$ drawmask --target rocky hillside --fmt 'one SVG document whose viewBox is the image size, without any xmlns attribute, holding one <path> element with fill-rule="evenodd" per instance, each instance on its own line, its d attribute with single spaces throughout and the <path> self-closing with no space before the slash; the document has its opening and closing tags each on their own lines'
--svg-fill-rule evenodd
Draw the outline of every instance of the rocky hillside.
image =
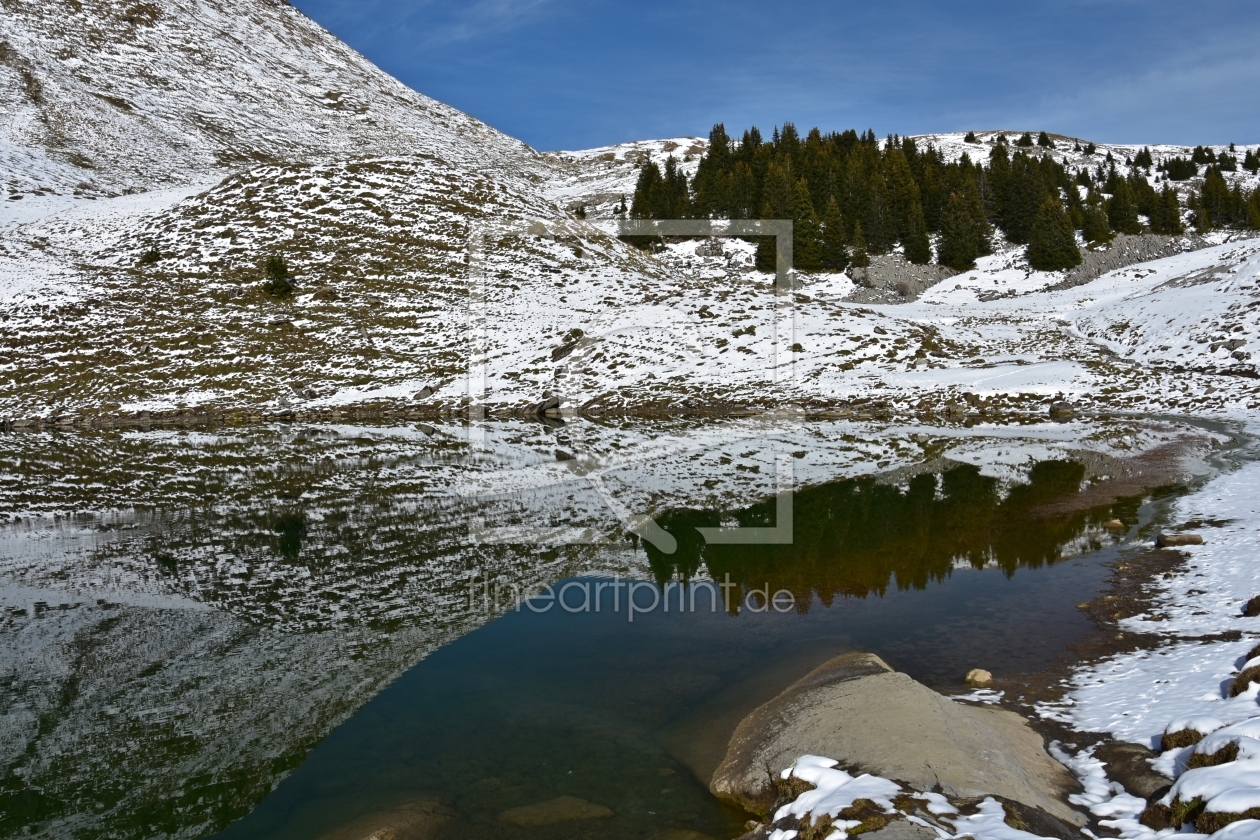
<svg viewBox="0 0 1260 840">
<path fill-rule="evenodd" d="M 456 110 L 412 91 L 371 64 L 284 0 L 71 0 L 57 3 L 5 0 L 0 18 L 0 159 L 10 200 L 37 191 L 112 193 L 189 183 L 202 176 L 261 161 L 427 152 L 467 167 L 540 164 L 527 146 Z"/>
</svg>

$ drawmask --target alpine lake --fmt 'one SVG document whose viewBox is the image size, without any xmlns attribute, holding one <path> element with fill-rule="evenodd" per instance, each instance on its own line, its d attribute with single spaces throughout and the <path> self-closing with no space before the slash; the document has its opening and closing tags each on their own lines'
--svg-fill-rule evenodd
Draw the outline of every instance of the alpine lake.
<svg viewBox="0 0 1260 840">
<path fill-rule="evenodd" d="M 351 838 L 377 814 L 420 808 L 430 822 L 427 836 L 458 838 L 733 838 L 750 816 L 717 802 L 706 785 L 738 720 L 816 666 L 845 651 L 866 650 L 936 690 L 958 696 L 970 668 L 986 668 L 1001 682 L 1054 667 L 1093 626 L 1077 605 L 1100 595 L 1117 561 L 1141 551 L 1168 522 L 1168 504 L 1193 483 L 1226 468 L 1248 447 L 1232 430 L 1183 420 L 1126 417 L 1008 425 L 899 426 L 843 421 L 518 421 L 487 424 L 227 427 L 26 433 L 0 436 L 0 761 L 0 837 L 220 837 L 226 840 Z M 566 796 L 601 806 L 599 819 L 512 820 L 512 810 Z"/>
</svg>

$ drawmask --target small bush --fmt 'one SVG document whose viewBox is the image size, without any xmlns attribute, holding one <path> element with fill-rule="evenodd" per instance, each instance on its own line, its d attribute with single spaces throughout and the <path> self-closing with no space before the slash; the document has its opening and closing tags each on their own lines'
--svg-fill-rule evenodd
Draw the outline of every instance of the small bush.
<svg viewBox="0 0 1260 840">
<path fill-rule="evenodd" d="M 158 248 L 154 247 L 148 250 L 139 258 L 138 263 L 141 265 L 149 265 L 157 263 L 163 258 L 161 253 Z"/>
<path fill-rule="evenodd" d="M 1174 800 L 1169 811 L 1169 824 L 1176 829 L 1187 822 L 1194 822 L 1203 814 L 1206 803 L 1200 796 L 1187 801 Z"/>
<path fill-rule="evenodd" d="M 862 823 L 846 832 L 851 836 L 878 830 L 887 825 L 894 815 L 885 813 L 883 809 L 871 800 L 867 799 L 856 799 L 850 807 L 839 812 L 838 817 L 843 820 L 857 820 Z M 819 835 L 823 838 L 827 835 Z"/>
<path fill-rule="evenodd" d="M 1230 696 L 1235 697 L 1245 692 L 1252 682 L 1260 682 L 1260 666 L 1254 666 L 1244 670 L 1236 676 L 1230 690 Z"/>
<path fill-rule="evenodd" d="M 902 281 L 895 284 L 895 290 L 900 297 L 909 297 L 910 289 L 907 283 Z"/>
<path fill-rule="evenodd" d="M 1212 753 L 1206 754 L 1196 752 L 1192 754 L 1188 763 L 1188 768 L 1193 769 L 1216 766 L 1237 760 L 1239 749 L 1237 742 L 1232 742 Z"/>
<path fill-rule="evenodd" d="M 1260 595 L 1250 598 L 1242 610 L 1242 615 L 1248 617 L 1253 617 L 1260 616 Z M 1260 645 L 1255 649 L 1260 651 Z"/>
<path fill-rule="evenodd" d="M 1202 812 L 1194 822 L 1196 830 L 1205 834 L 1213 834 L 1233 822 L 1245 819 L 1255 819 L 1260 818 L 1260 808 L 1253 808 L 1241 813 Z"/>
<path fill-rule="evenodd" d="M 800 779 L 794 776 L 790 776 L 785 779 L 778 776 L 773 776 L 776 789 L 776 803 L 784 803 L 793 801 L 806 792 L 815 789 L 815 785 Z"/>
<path fill-rule="evenodd" d="M 1171 809 L 1167 806 L 1155 802 L 1148 805 L 1138 819 L 1141 824 L 1155 831 L 1161 831 L 1167 828 L 1173 827 L 1171 821 Z"/>
<path fill-rule="evenodd" d="M 1193 729 L 1184 729 L 1171 733 L 1166 733 L 1162 736 L 1161 743 L 1161 750 L 1164 751 L 1192 746 L 1200 742 L 1206 735 Z"/>
<path fill-rule="evenodd" d="M 273 254 L 267 258 L 264 271 L 265 277 L 263 288 L 268 294 L 277 297 L 287 297 L 293 293 L 294 283 L 283 255 Z"/>
</svg>

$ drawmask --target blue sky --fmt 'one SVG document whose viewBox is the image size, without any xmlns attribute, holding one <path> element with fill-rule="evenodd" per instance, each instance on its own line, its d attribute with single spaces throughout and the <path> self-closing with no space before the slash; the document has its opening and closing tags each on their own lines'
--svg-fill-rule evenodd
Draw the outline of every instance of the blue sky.
<svg viewBox="0 0 1260 840">
<path fill-rule="evenodd" d="M 1011 0 L 1007 2 L 908 0 L 807 2 L 543 0 L 293 0 L 300 9 L 405 83 L 544 150 L 586 148 L 637 139 L 702 134 L 720 120 L 733 134 L 754 123 L 766 130 L 786 120 L 830 130 L 873 128 L 880 135 L 976 129 L 1047 130 L 1103 142 L 1260 143 L 1260 18 L 1253 0 Z"/>
</svg>

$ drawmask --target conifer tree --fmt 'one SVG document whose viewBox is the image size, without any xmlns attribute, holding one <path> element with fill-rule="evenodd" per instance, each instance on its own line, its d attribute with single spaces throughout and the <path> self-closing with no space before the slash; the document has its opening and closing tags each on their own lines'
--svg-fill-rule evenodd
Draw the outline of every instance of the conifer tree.
<svg viewBox="0 0 1260 840">
<path fill-rule="evenodd" d="M 726 217 L 730 215 L 729 179 L 725 176 L 732 166 L 731 143 L 723 123 L 718 123 L 710 130 L 708 150 L 699 163 L 693 185 L 695 192 L 695 212 L 703 218 Z"/>
<path fill-rule="evenodd" d="M 1210 232 L 1213 228 L 1211 217 L 1204 204 L 1201 194 L 1195 194 L 1191 200 L 1190 205 L 1195 221 L 1195 228 L 1198 233 L 1202 234 Z"/>
<path fill-rule="evenodd" d="M 852 251 L 851 250 L 850 264 L 854 267 L 863 268 L 870 265 L 870 260 L 866 238 L 860 221 L 855 222 L 854 229 L 851 239 Z"/>
<path fill-rule="evenodd" d="M 1085 148 L 1084 153 L 1091 156 L 1097 153 L 1097 149 L 1096 144 L 1089 142 Z"/>
<path fill-rule="evenodd" d="M 1020 147 L 1031 147 L 1035 144 L 1030 133 L 1026 132 L 1020 136 L 1016 142 L 1016 145 Z"/>
<path fill-rule="evenodd" d="M 1049 136 L 1045 131 L 1041 131 L 1037 140 L 1037 145 L 1042 147 L 1054 149 L 1055 145 Z"/>
<path fill-rule="evenodd" d="M 1040 206 L 1048 193 L 1040 171 L 1032 159 L 1020 151 L 1013 158 L 1011 164 L 1011 174 L 1002 203 L 1000 223 L 1008 239 L 1013 243 L 1026 244 Z"/>
<path fill-rule="evenodd" d="M 1078 230 L 1082 228 L 1084 220 L 1084 206 L 1081 197 L 1081 192 L 1077 185 L 1070 183 L 1066 189 L 1067 203 L 1067 211 L 1070 223 L 1073 230 Z"/>
<path fill-rule="evenodd" d="M 1154 166 L 1153 158 L 1148 147 L 1144 147 L 1134 158 L 1134 165 L 1139 167 L 1150 168 Z"/>
<path fill-rule="evenodd" d="M 988 181 L 993 203 L 989 213 L 989 217 L 1000 224 L 1005 214 L 1005 199 L 1011 176 L 1011 159 L 1004 145 L 996 145 L 990 155 L 988 173 Z"/>
<path fill-rule="evenodd" d="M 745 219 L 754 217 L 758 203 L 758 194 L 755 176 L 752 169 L 748 163 L 741 160 L 736 163 L 731 178 L 731 186 L 729 194 L 729 211 L 732 217 Z"/>
<path fill-rule="evenodd" d="M 1260 187 L 1257 187 L 1252 193 L 1248 203 L 1248 218 L 1250 227 L 1254 230 L 1260 230 Z"/>
<path fill-rule="evenodd" d="M 1112 188 L 1112 197 L 1107 203 L 1107 212 L 1109 225 L 1114 231 L 1130 234 L 1141 233 L 1141 227 L 1131 190 L 1127 181 L 1120 178 L 1115 178 Z"/>
<path fill-rule="evenodd" d="M 975 144 L 979 142 L 974 132 L 975 131 L 968 131 L 963 139 L 965 143 Z"/>
<path fill-rule="evenodd" d="M 1253 174 L 1260 170 L 1260 157 L 1253 150 L 1248 149 L 1245 155 L 1243 163 L 1243 168 Z"/>
<path fill-rule="evenodd" d="M 1165 184 L 1151 208 L 1149 215 L 1151 232 L 1159 234 L 1174 235 L 1182 233 L 1181 210 L 1177 194 L 1169 185 Z"/>
<path fill-rule="evenodd" d="M 877 254 L 888 253 L 899 239 L 895 215 L 887 182 L 879 171 L 871 171 L 866 181 L 867 201 L 865 211 L 862 216 L 869 252 Z"/>
<path fill-rule="evenodd" d="M 1234 203 L 1228 186 L 1223 177 L 1219 168 L 1215 166 L 1208 166 L 1201 195 L 1202 204 L 1205 210 L 1210 215 L 1213 228 L 1229 224 L 1232 220 Z"/>
<path fill-rule="evenodd" d="M 942 174 L 942 168 L 934 150 L 930 150 L 931 154 L 925 156 L 919 181 L 921 202 L 926 227 L 929 232 L 939 230 L 940 218 L 945 196 Z"/>
<path fill-rule="evenodd" d="M 658 194 L 662 180 L 660 169 L 653 161 L 648 160 L 641 166 L 632 200 L 630 213 L 633 218 L 640 219 L 652 218 L 653 209 L 652 202 L 653 196 Z"/>
<path fill-rule="evenodd" d="M 961 271 L 974 267 L 976 258 L 990 252 L 988 240 L 989 231 L 974 179 L 968 179 L 961 190 L 953 192 L 948 199 L 942 216 L 941 237 L 938 256 L 939 263 Z"/>
<path fill-rule="evenodd" d="M 1091 245 L 1098 245 L 1108 243 L 1114 238 L 1114 234 L 1110 227 L 1106 214 L 1101 205 L 1101 201 L 1095 193 L 1084 206 L 1081 232 L 1085 241 Z"/>
<path fill-rule="evenodd" d="M 762 205 L 759 218 L 770 220 L 794 220 L 795 191 L 784 166 L 777 162 L 771 162 L 767 169 L 762 189 Z M 768 237 L 762 237 L 758 244 L 755 260 L 758 270 L 773 272 L 776 268 L 776 254 L 775 239 Z M 773 135 L 776 141 L 781 138 L 777 126 Z"/>
<path fill-rule="evenodd" d="M 762 190 L 763 198 L 762 202 L 761 219 L 790 219 L 794 218 L 795 191 L 785 167 L 773 161 L 768 168 Z"/>
<path fill-rule="evenodd" d="M 847 239 L 845 232 L 843 219 L 837 202 L 833 195 L 829 200 L 823 221 L 822 242 L 822 265 L 824 269 L 835 272 L 843 271 L 848 265 Z"/>
<path fill-rule="evenodd" d="M 921 206 L 916 202 L 911 208 L 906 233 L 902 239 L 906 259 L 913 264 L 924 265 L 931 263 L 931 247 Z"/>
<path fill-rule="evenodd" d="M 822 266 L 822 244 L 820 240 L 819 221 L 811 201 L 808 186 L 803 178 L 797 181 L 794 192 L 793 219 L 793 259 L 794 267 L 805 272 L 818 271 Z"/>
<path fill-rule="evenodd" d="M 1044 271 L 1059 271 L 1081 264 L 1081 257 L 1071 225 L 1060 201 L 1052 196 L 1047 196 L 1039 209 L 1031 231 L 1027 252 L 1028 262 L 1033 269 Z"/>
</svg>

